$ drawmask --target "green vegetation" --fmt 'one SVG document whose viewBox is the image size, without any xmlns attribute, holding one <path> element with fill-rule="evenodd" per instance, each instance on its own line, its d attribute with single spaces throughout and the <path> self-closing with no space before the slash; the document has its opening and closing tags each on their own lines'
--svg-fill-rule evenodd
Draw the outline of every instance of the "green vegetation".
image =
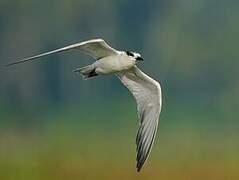
<svg viewBox="0 0 239 180">
<path fill-rule="evenodd" d="M 146 60 L 138 66 L 156 80 L 160 80 L 163 91 L 163 107 L 158 134 L 152 153 L 142 172 L 138 175 L 135 170 L 135 139 L 138 123 L 134 99 L 115 76 L 100 77 L 87 81 L 70 72 L 75 68 L 91 63 L 92 59 L 76 51 L 50 56 L 39 61 L 0 70 L 0 180 L 50 180 L 125 179 L 198 180 L 230 180 L 239 179 L 238 167 L 239 147 L 238 139 L 239 131 L 238 111 L 239 107 L 239 83 L 238 79 L 239 55 L 238 51 L 239 33 L 239 1 L 231 0 L 225 1 L 209 0 L 177 1 L 173 0 L 161 1 L 150 1 L 76 0 L 53 1 L 41 0 L 0 0 L 0 66 L 16 59 L 29 56 L 77 42 L 97 37 L 103 38 L 116 49 L 139 51 Z"/>
<path fill-rule="evenodd" d="M 135 168 L 135 136 L 138 124 L 135 107 L 132 99 L 128 105 L 127 100 L 118 100 L 119 104 L 109 103 L 105 103 L 103 107 L 101 103 L 94 103 L 95 110 L 94 115 L 88 108 L 77 110 L 77 106 L 72 107 L 55 109 L 53 113 L 41 118 L 37 118 L 36 124 L 24 129 L 16 129 L 13 122 L 17 121 L 21 118 L 10 119 L 2 132 L 1 130 L 0 147 L 0 179 L 10 180 L 13 179 L 57 179 L 117 179 L 121 178 L 128 179 L 152 179 L 156 179 L 160 178 L 165 179 L 212 179 L 235 179 L 239 175 L 237 169 L 239 144 L 237 143 L 239 134 L 235 126 L 231 127 L 229 123 L 223 122 L 223 117 L 218 117 L 216 112 L 207 111 L 204 108 L 200 109 L 195 109 L 174 104 L 170 109 L 164 109 L 161 119 L 160 126 L 154 148 L 148 162 L 140 175 L 137 175 Z M 232 122 L 230 118 L 226 121 Z M 86 103 L 86 107 L 91 106 Z M 217 120 L 218 124 L 214 124 Z"/>
</svg>

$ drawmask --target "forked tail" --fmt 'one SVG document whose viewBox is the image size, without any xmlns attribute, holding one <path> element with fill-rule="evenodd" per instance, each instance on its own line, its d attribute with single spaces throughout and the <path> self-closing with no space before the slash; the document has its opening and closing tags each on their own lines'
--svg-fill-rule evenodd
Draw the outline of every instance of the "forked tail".
<svg viewBox="0 0 239 180">
<path fill-rule="evenodd" d="M 75 69 L 76 70 L 72 71 L 80 74 L 83 76 L 83 79 L 88 79 L 92 77 L 94 77 L 98 75 L 95 70 L 95 67 L 91 66 L 93 65 L 89 65 L 87 66 Z"/>
</svg>

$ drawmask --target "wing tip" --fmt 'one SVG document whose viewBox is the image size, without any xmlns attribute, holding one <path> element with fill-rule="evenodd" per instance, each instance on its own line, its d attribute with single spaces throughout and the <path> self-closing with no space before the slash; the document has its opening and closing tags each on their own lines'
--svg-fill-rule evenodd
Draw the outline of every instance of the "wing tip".
<svg viewBox="0 0 239 180">
<path fill-rule="evenodd" d="M 146 161 L 147 158 L 148 157 L 143 154 L 138 152 L 137 159 L 137 165 L 136 166 L 137 172 L 140 172 Z"/>
<path fill-rule="evenodd" d="M 5 67 L 6 68 L 11 66 L 17 64 L 16 62 L 13 62 L 6 64 L 1 67 Z"/>
<path fill-rule="evenodd" d="M 15 64 L 16 63 L 10 63 L 3 65 L 2 68 L 7 68 Z"/>
<path fill-rule="evenodd" d="M 35 58 L 27 58 L 25 59 L 24 59 L 12 62 L 9 63 L 4 65 L 4 67 L 8 67 L 19 64 L 25 62 L 29 61 Z"/>
<path fill-rule="evenodd" d="M 138 160 L 137 164 L 136 169 L 138 173 L 140 172 L 142 168 L 144 163 L 140 163 Z"/>
<path fill-rule="evenodd" d="M 137 149 L 136 147 L 137 153 L 137 167 L 136 165 L 137 169 L 137 172 L 141 172 L 140 171 L 148 159 L 153 146 L 154 141 L 156 132 L 156 129 L 153 134 L 153 136 L 150 142 L 150 144 L 146 150 L 144 150 L 145 146 L 143 142 L 137 142 L 139 143 L 135 142 L 137 143 Z"/>
</svg>

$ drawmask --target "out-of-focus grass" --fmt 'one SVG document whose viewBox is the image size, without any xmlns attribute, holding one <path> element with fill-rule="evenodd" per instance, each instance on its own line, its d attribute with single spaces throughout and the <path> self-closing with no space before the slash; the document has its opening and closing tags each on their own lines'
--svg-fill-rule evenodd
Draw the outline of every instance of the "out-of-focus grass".
<svg viewBox="0 0 239 180">
<path fill-rule="evenodd" d="M 205 124 L 216 116 L 207 112 L 204 114 L 198 110 L 187 109 L 187 113 L 183 113 L 183 108 L 175 108 L 172 113 L 165 111 L 162 115 L 160 126 L 154 148 L 148 161 L 140 173 L 136 173 L 135 166 L 135 136 L 137 128 L 137 121 L 136 110 L 132 110 L 133 104 L 126 105 L 119 109 L 117 104 L 110 106 L 111 112 L 108 114 L 101 112 L 102 108 L 106 108 L 110 105 L 106 103 L 105 107 L 100 107 L 94 114 L 86 111 L 87 109 L 76 111 L 76 109 L 60 111 L 56 114 L 38 120 L 46 121 L 47 123 L 38 124 L 42 128 L 28 129 L 25 131 L 9 127 L 2 130 L 0 138 L 0 180 L 43 180 L 58 180 L 65 179 L 69 180 L 82 179 L 86 180 L 97 179 L 126 179 L 141 179 L 186 180 L 190 179 L 197 180 L 230 180 L 239 179 L 239 154 L 238 133 L 235 128 L 231 127 L 215 126 L 213 122 Z M 118 117 L 116 114 L 122 114 Z"/>
</svg>

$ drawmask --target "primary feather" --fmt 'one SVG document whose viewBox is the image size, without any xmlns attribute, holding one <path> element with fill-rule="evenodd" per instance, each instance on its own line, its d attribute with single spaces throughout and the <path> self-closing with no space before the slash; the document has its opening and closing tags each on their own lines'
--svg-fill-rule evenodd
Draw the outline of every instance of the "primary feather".
<svg viewBox="0 0 239 180">
<path fill-rule="evenodd" d="M 141 71 L 135 66 L 128 71 L 124 73 L 119 73 L 118 76 L 122 82 L 131 92 L 135 98 L 137 104 L 138 114 L 140 121 L 140 126 L 137 135 L 136 139 L 137 149 L 137 170 L 140 171 L 140 170 L 147 159 L 152 148 L 156 133 L 158 125 L 162 102 L 161 93 L 161 89 L 160 84 L 145 74 Z"/>
</svg>

